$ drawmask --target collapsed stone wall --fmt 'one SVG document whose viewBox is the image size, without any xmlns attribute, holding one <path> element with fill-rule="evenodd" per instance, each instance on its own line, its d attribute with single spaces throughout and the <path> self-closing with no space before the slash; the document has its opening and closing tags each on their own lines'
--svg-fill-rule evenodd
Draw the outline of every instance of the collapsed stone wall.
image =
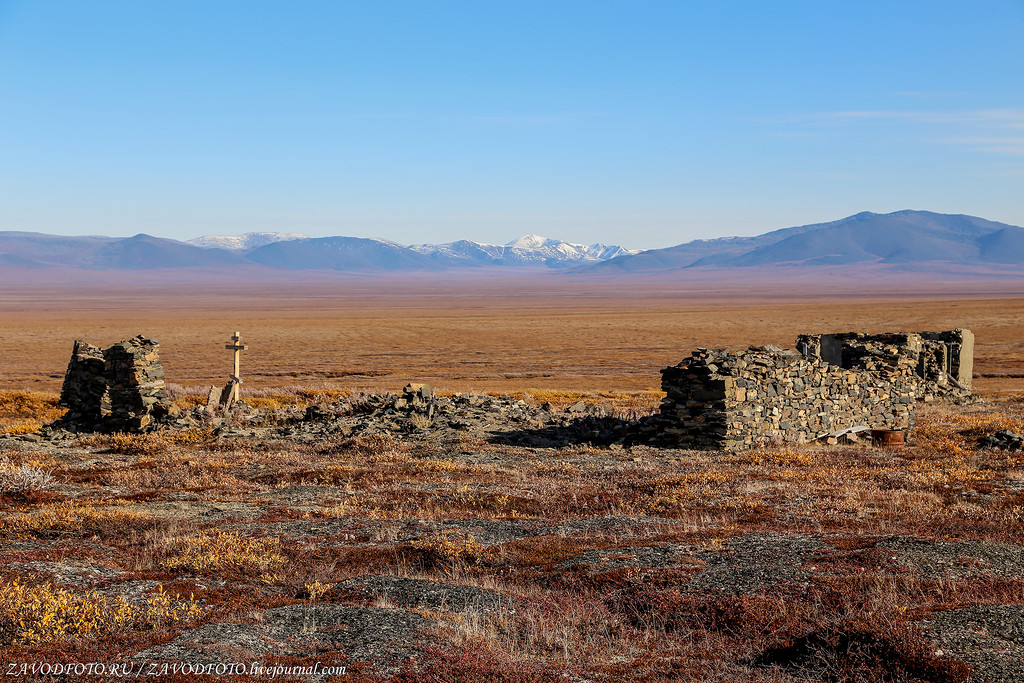
<svg viewBox="0 0 1024 683">
<path fill-rule="evenodd" d="M 800 335 L 795 346 L 806 356 L 815 356 L 841 368 L 865 370 L 882 376 L 903 375 L 908 368 L 922 380 L 918 385 L 917 398 L 928 401 L 938 398 L 954 398 L 970 395 L 972 387 L 973 371 L 974 335 L 970 330 L 957 328 L 953 330 L 937 332 L 866 334 L 854 332 L 826 334 Z"/>
<path fill-rule="evenodd" d="M 906 429 L 911 427 L 919 380 L 907 367 L 893 370 L 887 378 L 862 370 L 844 369 L 816 357 L 768 346 L 739 351 L 698 349 L 676 366 L 662 370 L 662 388 L 666 393 L 658 415 L 641 426 L 653 442 L 674 447 L 727 449 L 731 450 L 788 442 L 803 442 L 862 424 L 877 429 Z"/>
<path fill-rule="evenodd" d="M 61 391 L 60 405 L 69 409 L 61 423 L 76 430 L 127 431 L 139 431 L 148 426 L 154 418 L 164 416 L 171 407 L 166 395 L 163 370 L 159 358 L 159 343 L 155 340 L 140 336 L 102 349 L 76 339 Z"/>
</svg>

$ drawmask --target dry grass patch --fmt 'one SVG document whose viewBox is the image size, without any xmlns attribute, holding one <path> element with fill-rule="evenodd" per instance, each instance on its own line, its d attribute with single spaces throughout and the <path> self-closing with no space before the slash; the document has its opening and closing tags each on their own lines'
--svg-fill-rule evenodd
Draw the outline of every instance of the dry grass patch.
<svg viewBox="0 0 1024 683">
<path fill-rule="evenodd" d="M 111 500 L 101 505 L 68 501 L 42 506 L 34 512 L 16 514 L 0 522 L 0 530 L 18 538 L 51 537 L 70 535 L 79 536 L 123 537 L 131 530 L 144 529 L 156 525 L 159 521 L 150 515 L 134 510 L 132 500 Z"/>
<path fill-rule="evenodd" d="M 89 435 L 78 439 L 77 443 L 79 447 L 105 450 L 111 453 L 134 456 L 158 456 L 167 453 L 174 444 L 170 434 L 166 432 L 155 432 L 138 434 L 126 433 L 99 434 Z"/>
<path fill-rule="evenodd" d="M 57 486 L 58 480 L 51 471 L 45 470 L 35 464 L 26 463 L 15 464 L 6 459 L 0 459 L 0 495 L 21 495 L 49 490 Z"/>
</svg>

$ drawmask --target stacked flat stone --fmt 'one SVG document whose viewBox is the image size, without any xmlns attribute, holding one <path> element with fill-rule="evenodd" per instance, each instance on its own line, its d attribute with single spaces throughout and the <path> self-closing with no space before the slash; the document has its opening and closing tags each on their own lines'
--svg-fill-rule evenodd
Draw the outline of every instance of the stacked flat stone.
<svg viewBox="0 0 1024 683">
<path fill-rule="evenodd" d="M 429 385 L 418 383 L 409 383 L 402 389 L 403 393 L 401 397 L 395 401 L 395 408 L 418 413 L 425 415 L 429 418 L 433 418 L 436 406 L 436 404 L 433 388 Z"/>
<path fill-rule="evenodd" d="M 102 350 L 81 340 L 76 340 L 66 373 L 59 401 L 59 405 L 69 409 L 64 419 L 71 423 L 93 425 L 101 420 L 104 405 L 110 407 L 105 372 L 105 362 Z"/>
<path fill-rule="evenodd" d="M 60 402 L 70 410 L 61 422 L 77 429 L 112 431 L 140 431 L 149 425 L 155 416 L 166 414 L 171 405 L 166 396 L 163 371 L 159 358 L 158 341 L 139 336 L 101 350 L 80 340 L 76 340 L 62 389 Z"/>
<path fill-rule="evenodd" d="M 957 328 L 953 330 L 938 332 L 865 334 L 856 332 L 808 335 L 799 335 L 796 346 L 804 355 L 819 357 L 835 365 L 849 369 L 859 369 L 885 376 L 901 376 L 909 370 L 923 380 L 918 385 L 918 399 L 928 401 L 938 398 L 957 398 L 970 395 L 972 386 L 974 334 L 969 330 Z"/>
<path fill-rule="evenodd" d="M 151 423 L 153 410 L 159 405 L 165 407 L 167 403 L 163 370 L 158 358 L 158 341 L 138 336 L 132 339 L 114 344 L 104 351 L 105 365 L 110 401 L 110 412 L 107 422 L 113 429 L 137 431 Z"/>
<path fill-rule="evenodd" d="M 918 379 L 913 373 L 883 377 L 863 371 L 842 369 L 815 357 L 805 357 L 798 352 L 767 346 L 740 352 L 699 349 L 678 365 L 662 370 L 662 389 L 667 393 L 658 416 L 643 426 L 653 441 L 668 446 L 733 450 L 788 442 L 797 443 L 814 439 L 862 424 L 875 429 L 906 429 L 912 426 Z"/>
</svg>

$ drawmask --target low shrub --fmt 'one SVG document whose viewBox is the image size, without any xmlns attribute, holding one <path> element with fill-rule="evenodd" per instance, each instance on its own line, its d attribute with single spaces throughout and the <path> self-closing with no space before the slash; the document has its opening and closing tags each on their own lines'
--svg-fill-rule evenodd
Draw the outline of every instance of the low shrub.
<svg viewBox="0 0 1024 683">
<path fill-rule="evenodd" d="M 0 580 L 0 643 L 7 645 L 31 645 L 74 638 L 99 637 L 127 630 L 142 630 L 199 618 L 204 612 L 196 601 L 175 599 L 164 592 L 163 588 L 140 604 L 132 604 L 120 597 L 114 599 L 92 591 L 76 592 L 46 583 L 32 586 L 21 583 L 18 579 Z"/>
<path fill-rule="evenodd" d="M 285 564 L 286 559 L 281 553 L 280 539 L 276 537 L 258 538 L 247 537 L 235 532 L 217 532 L 168 539 L 164 544 L 173 555 L 160 563 L 166 569 L 182 569 L 200 572 L 234 572 L 259 575 L 273 573 Z"/>
</svg>

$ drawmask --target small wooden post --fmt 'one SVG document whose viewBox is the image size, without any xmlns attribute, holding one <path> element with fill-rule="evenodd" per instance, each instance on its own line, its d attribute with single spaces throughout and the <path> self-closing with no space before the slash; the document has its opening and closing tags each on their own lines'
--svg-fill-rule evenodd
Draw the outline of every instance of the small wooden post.
<svg viewBox="0 0 1024 683">
<path fill-rule="evenodd" d="M 239 385 L 243 382 L 240 378 L 240 352 L 247 349 L 248 347 L 240 344 L 240 332 L 235 331 L 231 339 L 231 343 L 224 346 L 227 350 L 233 350 L 233 374 L 231 375 L 232 387 L 231 394 L 228 401 L 231 403 L 239 399 Z"/>
</svg>

